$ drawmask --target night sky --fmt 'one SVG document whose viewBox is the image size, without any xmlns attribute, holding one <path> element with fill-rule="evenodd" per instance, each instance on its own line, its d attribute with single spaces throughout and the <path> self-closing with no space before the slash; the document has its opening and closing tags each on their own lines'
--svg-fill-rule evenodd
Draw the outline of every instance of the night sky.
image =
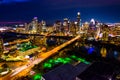
<svg viewBox="0 0 120 80">
<path fill-rule="evenodd" d="M 81 13 L 82 22 L 89 21 L 93 18 L 101 22 L 120 22 L 120 0 L 0 0 L 0 22 L 9 21 L 28 21 L 32 20 L 33 17 L 37 16 L 39 20 L 45 20 L 49 23 L 53 23 L 56 20 L 62 20 L 67 17 L 68 18 L 72 21 L 72 20 L 76 20 L 77 11 Z"/>
</svg>

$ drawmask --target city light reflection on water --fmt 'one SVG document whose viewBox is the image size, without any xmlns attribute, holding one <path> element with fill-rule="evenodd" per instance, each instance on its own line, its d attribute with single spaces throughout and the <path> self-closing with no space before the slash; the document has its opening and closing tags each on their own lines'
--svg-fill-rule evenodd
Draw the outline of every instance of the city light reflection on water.
<svg viewBox="0 0 120 80">
<path fill-rule="evenodd" d="M 88 50 L 88 54 L 92 54 L 95 49 L 92 47 L 91 46 Z"/>
<path fill-rule="evenodd" d="M 80 54 L 85 54 L 83 55 L 90 56 L 91 55 L 95 57 L 99 57 L 109 59 L 116 59 L 120 61 L 120 51 L 118 46 L 107 44 L 100 44 L 96 43 L 98 44 L 92 43 L 84 43 L 82 46 L 81 43 L 79 43 L 80 46 L 78 50 L 79 50 Z"/>
<path fill-rule="evenodd" d="M 114 51 L 114 57 L 117 58 L 118 56 L 118 52 L 116 51 Z"/>
</svg>

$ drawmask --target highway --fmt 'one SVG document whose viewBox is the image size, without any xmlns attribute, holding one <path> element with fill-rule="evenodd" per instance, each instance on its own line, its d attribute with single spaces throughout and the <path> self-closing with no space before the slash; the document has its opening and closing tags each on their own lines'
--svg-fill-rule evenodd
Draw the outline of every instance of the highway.
<svg viewBox="0 0 120 80">
<path fill-rule="evenodd" d="M 80 38 L 80 35 L 79 35 L 74 38 L 66 42 L 59 46 L 58 46 L 55 48 L 45 53 L 41 53 L 43 54 L 39 53 L 42 55 L 38 55 L 40 56 L 34 60 L 30 60 L 27 64 L 17 68 L 14 70 L 12 70 L 12 72 L 5 76 L 0 78 L 0 80 L 9 80 L 7 79 L 11 80 L 15 80 L 17 76 L 18 77 L 25 76 L 31 69 L 32 67 L 33 69 L 34 65 L 39 63 L 50 57 L 55 54 L 57 53 L 55 52 L 57 52 L 68 45 L 69 45 L 75 41 Z"/>
</svg>

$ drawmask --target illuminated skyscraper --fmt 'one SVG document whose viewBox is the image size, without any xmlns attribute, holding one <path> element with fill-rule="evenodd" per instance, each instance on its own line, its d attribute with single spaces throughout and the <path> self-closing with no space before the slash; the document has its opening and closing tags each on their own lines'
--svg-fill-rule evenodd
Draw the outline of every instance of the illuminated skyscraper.
<svg viewBox="0 0 120 80">
<path fill-rule="evenodd" d="M 77 15 L 77 21 L 78 31 L 80 31 L 81 21 L 80 16 L 80 12 L 78 12 Z"/>
<path fill-rule="evenodd" d="M 42 31 L 42 25 L 40 21 L 37 26 L 37 32 L 39 35 Z"/>
<path fill-rule="evenodd" d="M 92 18 L 90 21 L 89 28 L 93 29 L 94 30 L 95 30 L 96 24 L 95 20 Z"/>
<path fill-rule="evenodd" d="M 69 18 L 64 18 L 63 26 L 65 31 L 67 31 L 65 32 L 69 31 L 68 19 Z"/>
<path fill-rule="evenodd" d="M 94 26 L 95 24 L 95 20 L 93 19 L 91 19 L 90 24 L 91 22 Z"/>
<path fill-rule="evenodd" d="M 34 17 L 32 23 L 32 33 L 37 33 L 38 21 L 37 17 Z"/>
<path fill-rule="evenodd" d="M 29 31 L 29 24 L 25 23 L 24 26 L 25 24 L 25 33 L 28 33 Z"/>
<path fill-rule="evenodd" d="M 40 33 L 41 29 L 41 25 L 42 27 L 41 23 L 38 23 L 38 18 L 36 17 L 34 17 L 31 23 L 27 24 L 26 22 L 25 25 L 25 29 L 26 33 L 34 34 L 39 33 Z"/>
<path fill-rule="evenodd" d="M 88 30 L 89 26 L 89 23 L 87 22 L 86 21 L 83 25 L 84 30 Z"/>
<path fill-rule="evenodd" d="M 57 32 L 61 32 L 62 26 L 62 22 L 58 20 L 56 21 L 55 22 L 56 30 Z"/>
<path fill-rule="evenodd" d="M 46 22 L 42 20 L 41 24 L 42 26 L 42 31 L 45 32 L 46 30 Z"/>
</svg>

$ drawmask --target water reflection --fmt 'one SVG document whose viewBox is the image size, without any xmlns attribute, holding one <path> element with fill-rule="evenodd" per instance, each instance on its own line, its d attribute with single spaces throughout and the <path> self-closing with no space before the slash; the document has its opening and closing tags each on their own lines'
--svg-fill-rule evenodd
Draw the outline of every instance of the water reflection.
<svg viewBox="0 0 120 80">
<path fill-rule="evenodd" d="M 81 54 L 88 55 L 86 56 L 91 56 L 91 55 L 95 57 L 93 58 L 98 57 L 110 59 L 116 59 L 120 61 L 120 53 L 119 46 L 117 46 L 109 44 L 104 44 L 100 43 L 92 42 L 81 44 L 81 42 L 78 43 L 80 44 L 76 43 L 79 45 L 76 45 L 75 49 L 77 49 L 80 53 Z M 76 48 L 80 47 L 79 48 L 79 49 Z"/>
<path fill-rule="evenodd" d="M 118 51 L 114 51 L 114 58 L 118 58 Z"/>
<path fill-rule="evenodd" d="M 107 55 L 107 51 L 105 47 L 102 47 L 100 51 L 100 53 L 102 57 L 106 57 Z"/>
</svg>

